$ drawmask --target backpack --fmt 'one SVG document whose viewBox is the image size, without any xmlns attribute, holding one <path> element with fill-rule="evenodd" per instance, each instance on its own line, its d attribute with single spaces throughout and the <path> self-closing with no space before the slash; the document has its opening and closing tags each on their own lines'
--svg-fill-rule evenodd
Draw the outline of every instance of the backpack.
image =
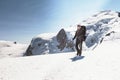
<svg viewBox="0 0 120 80">
<path fill-rule="evenodd" d="M 85 41 L 87 36 L 86 35 L 86 26 L 82 26 L 82 27 L 84 31 L 84 40 L 82 41 Z"/>
</svg>

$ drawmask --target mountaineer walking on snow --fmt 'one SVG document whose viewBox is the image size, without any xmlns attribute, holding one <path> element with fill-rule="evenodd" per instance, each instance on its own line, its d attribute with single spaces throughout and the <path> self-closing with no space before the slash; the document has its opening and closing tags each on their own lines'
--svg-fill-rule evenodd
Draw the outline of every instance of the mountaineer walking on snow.
<svg viewBox="0 0 120 80">
<path fill-rule="evenodd" d="M 73 39 L 73 41 L 76 37 L 76 45 L 75 46 L 77 51 L 77 55 L 80 56 L 81 56 L 82 52 L 82 44 L 84 40 L 85 42 L 86 35 L 85 37 L 86 33 L 86 27 L 85 26 L 77 25 L 77 30 Z"/>
</svg>

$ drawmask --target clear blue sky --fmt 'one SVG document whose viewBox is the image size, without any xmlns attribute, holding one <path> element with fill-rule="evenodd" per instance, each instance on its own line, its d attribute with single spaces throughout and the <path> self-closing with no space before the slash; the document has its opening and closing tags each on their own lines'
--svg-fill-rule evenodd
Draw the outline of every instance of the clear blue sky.
<svg viewBox="0 0 120 80">
<path fill-rule="evenodd" d="M 99 11 L 106 10 L 110 10 L 119 11 L 120 9 L 120 0 L 0 0 L 0 40 L 6 40 L 15 41 L 19 42 L 26 43 L 30 42 L 33 37 L 41 33 L 55 32 L 59 31 L 59 29 L 73 25 L 78 23 L 82 20 L 95 13 Z"/>
</svg>

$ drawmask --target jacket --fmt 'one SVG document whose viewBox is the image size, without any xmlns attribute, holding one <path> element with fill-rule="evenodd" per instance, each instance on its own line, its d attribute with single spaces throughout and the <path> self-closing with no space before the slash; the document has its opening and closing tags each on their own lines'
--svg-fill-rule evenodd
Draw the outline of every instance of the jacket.
<svg viewBox="0 0 120 80">
<path fill-rule="evenodd" d="M 73 41 L 76 37 L 77 40 L 81 40 L 85 41 L 86 37 L 85 34 L 86 36 L 86 27 L 85 26 L 81 26 L 81 29 L 76 31 L 75 35 L 73 39 Z"/>
</svg>

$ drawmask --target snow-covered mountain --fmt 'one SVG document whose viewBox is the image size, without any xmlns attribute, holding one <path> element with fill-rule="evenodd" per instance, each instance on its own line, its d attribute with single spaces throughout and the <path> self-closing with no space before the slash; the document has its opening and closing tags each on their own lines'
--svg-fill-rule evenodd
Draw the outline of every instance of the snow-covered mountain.
<svg viewBox="0 0 120 80">
<path fill-rule="evenodd" d="M 92 16 L 80 23 L 81 24 L 86 26 L 87 30 L 87 35 L 86 33 L 87 39 L 86 37 L 85 45 L 83 45 L 83 49 L 86 50 L 90 49 L 90 50 L 95 48 L 99 44 L 103 41 L 106 40 L 118 39 L 120 38 L 119 34 L 120 36 L 120 16 L 119 18 L 120 13 L 118 12 L 107 10 L 109 11 L 102 11 Z M 72 41 L 72 39 L 75 33 L 76 29 L 76 25 L 71 27 L 70 27 L 66 29 L 62 29 L 57 33 L 53 33 L 55 34 L 51 33 L 41 34 L 33 38 L 26 52 L 26 55 L 35 55 L 42 54 L 53 53 L 64 52 L 68 52 L 75 51 L 74 46 L 74 41 Z"/>
<path fill-rule="evenodd" d="M 102 42 L 102 40 L 108 40 L 120 38 L 120 21 L 119 12 L 110 11 L 110 10 L 108 11 L 102 11 L 97 14 L 94 15 L 86 20 L 83 21 L 83 25 L 84 23 L 87 27 L 87 34 L 88 36 L 86 41 L 86 45 L 89 47 L 94 46 L 95 43 L 96 45 Z"/>
<path fill-rule="evenodd" d="M 55 53 L 65 52 L 76 51 L 74 49 L 74 45 L 72 41 L 68 39 L 68 37 L 67 32 L 63 29 L 62 29 L 57 33 L 49 33 L 41 34 L 33 38 L 26 52 L 26 55 L 36 55 L 40 54 Z"/>
<path fill-rule="evenodd" d="M 19 55 L 19 57 L 24 55 L 27 48 L 27 45 L 25 44 L 21 44 L 16 42 L 8 41 L 4 41 L 0 40 L 0 59 L 6 57 L 18 57 Z"/>
</svg>

